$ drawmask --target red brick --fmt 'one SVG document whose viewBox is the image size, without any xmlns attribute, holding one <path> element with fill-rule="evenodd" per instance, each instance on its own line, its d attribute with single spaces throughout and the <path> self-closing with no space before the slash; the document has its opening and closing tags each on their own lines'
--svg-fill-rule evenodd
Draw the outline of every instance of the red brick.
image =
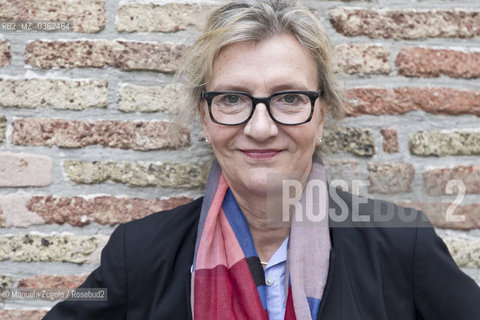
<svg viewBox="0 0 480 320">
<path fill-rule="evenodd" d="M 0 319 L 5 320 L 39 320 L 43 318 L 47 312 L 46 310 L 26 310 L 6 309 L 0 309 Z"/>
<path fill-rule="evenodd" d="M 176 71 L 176 65 L 182 56 L 185 46 L 166 43 L 158 43 L 125 41 L 99 40 L 46 41 L 38 40 L 27 43 L 25 51 L 26 63 L 35 67 L 40 68 L 48 69 L 56 67 L 61 68 L 72 68 L 95 67 L 99 68 L 107 66 L 118 68 L 125 70 L 149 70 L 170 73 Z"/>
<path fill-rule="evenodd" d="M 53 162 L 51 158 L 42 155 L 38 155 L 22 153 L 0 152 L 0 187 L 13 187 L 36 186 L 47 186 L 51 184 L 53 180 Z"/>
<path fill-rule="evenodd" d="M 89 224 L 92 221 L 102 224 L 106 224 L 113 225 L 141 218 L 158 211 L 167 210 L 192 201 L 192 198 L 182 197 L 174 197 L 166 199 L 119 198 L 111 196 L 102 196 L 91 199 L 87 199 L 79 197 L 67 198 L 58 198 L 51 196 L 37 196 L 31 198 L 26 207 L 31 211 L 36 213 L 42 217 L 46 223 L 57 223 L 59 224 L 68 223 L 74 226 L 81 226 Z"/>
<path fill-rule="evenodd" d="M 455 78 L 476 78 L 480 77 L 480 52 L 464 52 L 455 50 L 433 49 L 415 47 L 413 48 L 405 48 L 400 51 L 397 57 L 395 64 L 397 66 L 399 74 L 411 77 L 425 77 L 429 78 L 444 75 Z"/>
<path fill-rule="evenodd" d="M 448 10 L 424 10 L 420 11 L 410 10 L 401 10 L 341 8 L 335 8 L 330 13 L 330 20 L 336 31 L 346 36 L 367 36 L 371 38 L 414 39 L 435 38 L 439 37 L 446 38 L 472 38 L 480 35 L 480 11 Z"/>
<path fill-rule="evenodd" d="M 340 180 L 341 183 L 344 182 L 347 184 L 349 191 L 352 191 L 352 181 L 360 179 L 359 163 L 355 161 L 333 160 L 325 158 L 324 160 L 327 177 L 327 180 L 331 183 L 336 180 Z"/>
<path fill-rule="evenodd" d="M 359 178 L 359 163 L 354 161 L 337 160 L 325 159 L 324 161 L 328 180 L 342 179 L 351 184 L 351 180 Z"/>
<path fill-rule="evenodd" d="M 43 146 L 54 146 L 69 148 L 80 148 L 89 145 L 100 145 L 104 147 L 140 150 L 153 150 L 167 148 L 179 148 L 190 144 L 190 135 L 187 127 L 180 127 L 173 123 L 156 121 L 152 122 L 133 122 L 108 120 L 98 121 L 83 121 L 43 118 L 35 119 L 21 119 L 13 121 L 12 143 L 18 145 Z"/>
<path fill-rule="evenodd" d="M 4 40 L 0 39 L 0 67 L 3 67 L 10 63 L 12 58 L 10 46 L 9 42 L 6 40 Z M 1 9 L 1 4 L 0 7 Z"/>
<path fill-rule="evenodd" d="M 391 194 L 409 192 L 411 191 L 411 183 L 414 177 L 415 171 L 412 165 L 405 163 L 368 163 L 368 169 L 371 173 L 369 178 L 370 184 L 369 192 L 374 193 Z"/>
<path fill-rule="evenodd" d="M 480 204 L 476 203 L 461 205 L 463 204 L 455 204 L 452 202 L 416 202 L 414 203 L 401 203 L 400 205 L 417 209 L 424 212 L 435 227 L 442 228 L 465 230 L 480 229 Z M 448 213 L 452 216 L 447 216 L 447 210 L 453 210 Z M 461 218 L 464 221 L 453 221 Z"/>
<path fill-rule="evenodd" d="M 29 278 L 21 279 L 18 284 L 18 288 L 42 288 L 46 289 L 69 288 L 75 288 L 82 284 L 87 278 L 88 274 L 83 275 L 39 275 Z"/>
<path fill-rule="evenodd" d="M 399 151 L 398 138 L 398 134 L 396 130 L 391 128 L 389 128 L 383 127 L 385 128 L 381 128 L 381 133 L 383 137 L 383 150 L 387 153 L 396 153 Z"/>
<path fill-rule="evenodd" d="M 71 30 L 75 32 L 99 32 L 104 28 L 106 21 L 104 4 L 105 0 L 37 0 L 20 1 L 16 0 L 0 0 L 0 17 L 4 20 L 12 20 L 67 21 L 71 21 Z"/>
<path fill-rule="evenodd" d="M 423 173 L 424 185 L 426 192 L 430 195 L 435 196 L 449 194 L 446 192 L 448 181 L 455 180 L 461 180 L 465 186 L 465 192 L 468 194 L 480 194 L 480 166 L 468 165 L 470 166 L 459 166 L 452 168 L 447 168 L 428 170 Z M 457 194 L 457 189 L 453 187 L 453 194 Z"/>
<path fill-rule="evenodd" d="M 352 116 L 359 116 L 363 114 L 384 115 L 393 115 L 402 114 L 416 110 L 422 110 L 429 113 L 438 114 L 456 115 L 463 114 L 471 114 L 480 116 L 480 90 L 462 90 L 447 88 L 433 88 L 408 87 L 404 88 L 389 89 L 375 88 L 352 88 L 347 92 L 348 100 L 346 107 L 346 114 Z"/>
</svg>

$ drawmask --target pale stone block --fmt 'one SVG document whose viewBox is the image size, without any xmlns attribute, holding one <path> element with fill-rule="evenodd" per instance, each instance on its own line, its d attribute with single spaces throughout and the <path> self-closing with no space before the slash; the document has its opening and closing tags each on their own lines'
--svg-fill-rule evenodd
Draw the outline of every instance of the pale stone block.
<svg viewBox="0 0 480 320">
<path fill-rule="evenodd" d="M 328 151 L 333 152 L 342 151 L 354 154 L 360 156 L 372 156 L 375 152 L 375 141 L 374 130 L 370 128 L 361 128 L 339 127 L 324 130 L 324 144 Z"/>
<path fill-rule="evenodd" d="M 3 187 L 45 186 L 51 185 L 53 181 L 53 162 L 51 158 L 46 156 L 22 153 L 4 152 L 0 152 L 0 186 Z"/>
<path fill-rule="evenodd" d="M 179 103 L 183 94 L 182 87 L 174 84 L 170 84 L 163 86 L 141 86 L 130 84 L 123 86 L 120 90 L 118 96 L 118 110 L 125 112 L 152 112 L 165 111 L 174 114 L 179 113 Z"/>
<path fill-rule="evenodd" d="M 476 238 L 455 238 L 450 236 L 443 238 L 452 256 L 459 267 L 472 268 L 480 268 L 480 239 Z"/>
<path fill-rule="evenodd" d="M 0 236 L 0 260 L 8 260 L 16 262 L 49 262 L 53 261 L 60 262 L 68 262 L 80 264 L 88 262 L 88 257 L 98 249 L 101 243 L 97 236 L 76 236 L 69 234 L 43 234 L 31 233 L 33 234 L 15 235 L 8 235 Z"/>
<path fill-rule="evenodd" d="M 480 155 L 480 132 L 476 131 L 470 131 L 466 130 L 464 131 L 447 132 L 433 131 L 426 131 L 414 133 L 409 136 L 409 147 L 412 154 L 419 156 L 435 156 L 458 155 Z"/>
<path fill-rule="evenodd" d="M 167 188 L 199 188 L 204 186 L 208 172 L 209 166 L 205 163 L 196 164 L 192 163 L 165 163 L 161 164 L 145 162 L 123 162 L 101 161 L 90 162 L 84 161 L 69 160 L 64 162 L 64 170 L 67 175 L 73 182 L 87 184 L 101 183 L 107 181 L 112 181 L 133 186 L 157 186 Z"/>
<path fill-rule="evenodd" d="M 48 107 L 55 109 L 82 110 L 90 108 L 106 108 L 108 104 L 108 98 L 107 81 L 98 79 L 82 80 L 36 79 L 24 79 L 20 80 L 6 79 L 0 79 L 0 107 L 30 108 L 28 109 Z"/>
<path fill-rule="evenodd" d="M 390 61 L 390 52 L 389 47 L 381 45 L 369 44 L 342 44 L 335 47 L 337 56 L 336 58 L 339 68 L 345 72 L 351 74 L 355 73 L 376 74 L 388 74 L 391 69 L 389 59 Z"/>
<path fill-rule="evenodd" d="M 181 30 L 185 30 L 188 26 L 194 26 L 199 30 L 203 25 L 208 15 L 216 6 L 202 4 L 172 3 L 161 4 L 149 3 L 128 3 L 123 5 L 119 6 L 117 13 L 117 17 L 115 25 L 119 32 L 176 32 Z"/>
<path fill-rule="evenodd" d="M 28 227 L 34 225 L 40 224 L 44 224 L 45 220 L 39 215 L 35 213 L 28 210 L 26 206 L 30 199 L 31 199 L 31 195 L 21 191 L 16 193 L 7 195 L 0 196 L 0 208 L 3 212 L 4 223 L 4 227 L 8 228 L 15 227 Z"/>
</svg>

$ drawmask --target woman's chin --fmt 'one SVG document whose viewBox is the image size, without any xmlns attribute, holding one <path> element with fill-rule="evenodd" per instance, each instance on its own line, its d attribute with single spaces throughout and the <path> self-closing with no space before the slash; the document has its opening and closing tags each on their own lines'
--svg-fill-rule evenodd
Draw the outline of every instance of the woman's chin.
<svg viewBox="0 0 480 320">
<path fill-rule="evenodd" d="M 286 178 L 285 174 L 275 173 L 264 174 L 262 175 L 257 175 L 251 179 L 245 180 L 241 184 L 234 184 L 229 186 L 234 189 L 243 189 L 243 192 L 249 193 L 252 197 L 262 197 L 281 196 L 283 191 L 283 182 Z"/>
</svg>

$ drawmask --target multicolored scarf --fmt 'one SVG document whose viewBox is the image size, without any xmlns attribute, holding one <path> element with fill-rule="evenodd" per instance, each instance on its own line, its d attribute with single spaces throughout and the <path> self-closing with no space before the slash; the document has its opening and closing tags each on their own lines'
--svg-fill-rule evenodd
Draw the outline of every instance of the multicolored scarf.
<svg viewBox="0 0 480 320">
<path fill-rule="evenodd" d="M 218 163 L 214 162 L 209 175 L 199 223 L 192 274 L 192 313 L 195 320 L 230 319 L 268 319 L 266 300 L 266 289 L 264 272 L 257 254 L 247 222 L 225 180 Z M 320 303 L 326 282 L 329 262 L 330 242 L 327 213 L 328 209 L 328 196 L 326 188 L 314 188 L 315 192 L 310 193 L 304 192 L 300 200 L 301 208 L 306 208 L 307 199 L 314 214 L 318 217 L 325 217 L 319 221 L 310 221 L 314 219 L 292 219 L 287 257 L 287 295 L 285 319 L 317 319 Z M 326 183 L 324 166 L 319 158 L 314 158 L 313 166 L 306 185 L 317 182 Z M 292 217 L 298 216 L 296 211 Z"/>
</svg>

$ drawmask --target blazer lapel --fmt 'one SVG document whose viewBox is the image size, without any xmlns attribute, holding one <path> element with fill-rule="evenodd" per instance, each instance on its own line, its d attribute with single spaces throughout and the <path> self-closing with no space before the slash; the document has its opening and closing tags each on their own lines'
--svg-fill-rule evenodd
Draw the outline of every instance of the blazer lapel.
<svg viewBox="0 0 480 320">
<path fill-rule="evenodd" d="M 318 315 L 318 320 L 335 320 L 340 319 L 340 310 L 341 306 L 340 299 L 338 288 L 341 288 L 341 274 L 338 273 L 338 265 L 340 258 L 338 251 L 339 247 L 334 245 L 332 241 L 332 248 L 330 252 L 330 257 L 328 275 L 326 284 L 324 292 L 322 298 L 320 308 Z"/>
</svg>

